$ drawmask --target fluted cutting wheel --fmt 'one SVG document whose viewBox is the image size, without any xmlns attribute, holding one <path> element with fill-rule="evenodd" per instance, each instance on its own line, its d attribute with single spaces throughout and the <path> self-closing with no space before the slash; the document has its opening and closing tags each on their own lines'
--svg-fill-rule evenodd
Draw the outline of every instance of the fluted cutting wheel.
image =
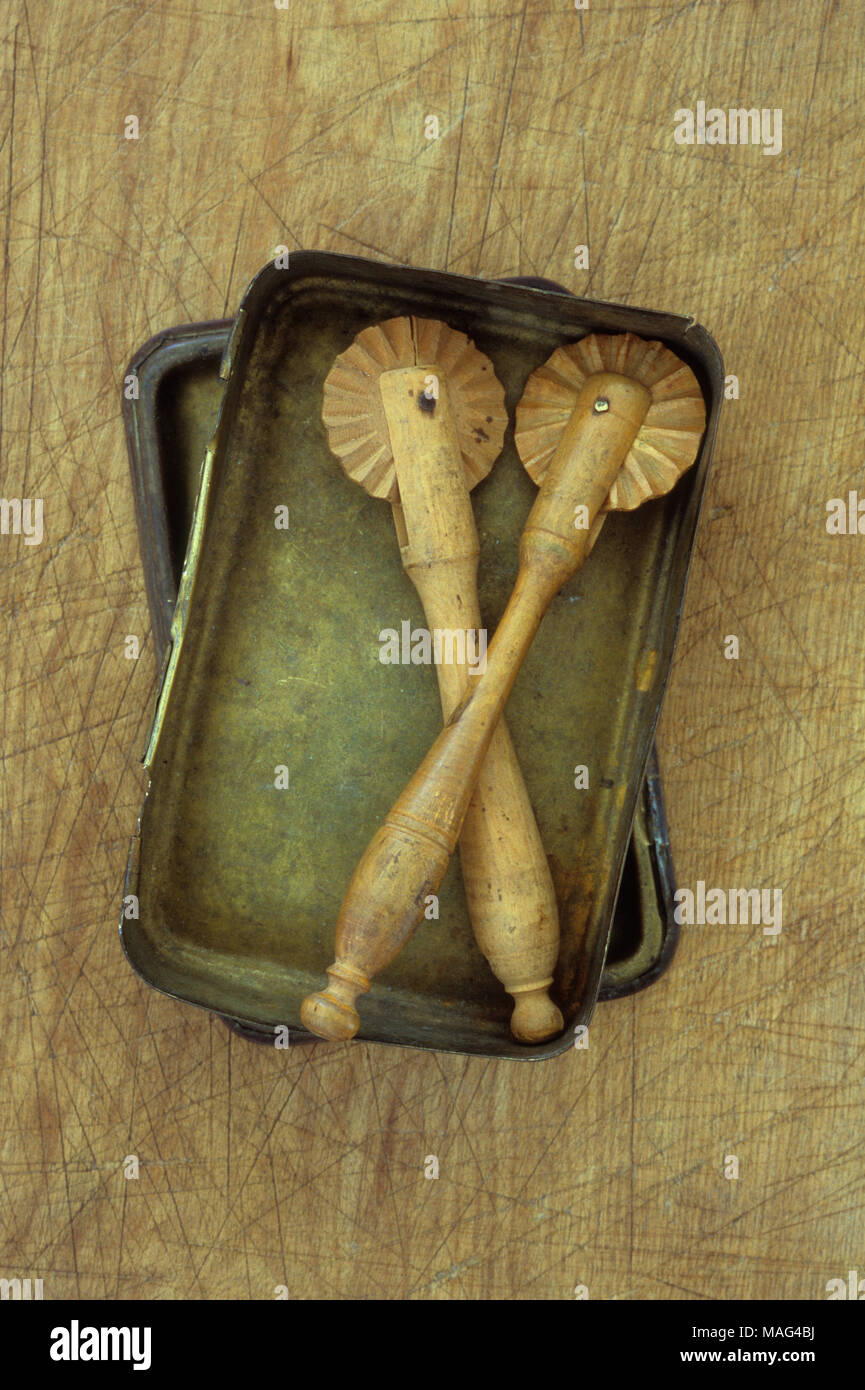
<svg viewBox="0 0 865 1390">
<path fill-rule="evenodd" d="M 387 426 L 377 380 L 383 372 L 410 366 L 429 367 L 430 373 L 445 380 L 469 488 L 473 487 L 488 474 L 501 451 L 507 420 L 504 391 L 489 360 L 464 334 L 438 321 L 413 317 L 397 317 L 361 331 L 350 347 L 337 357 L 324 384 L 322 418 L 328 434 L 328 442 L 347 474 L 374 496 L 398 502 L 399 490 Z"/>
<path fill-rule="evenodd" d="M 540 486 L 584 381 L 595 372 L 612 371 L 639 381 L 651 392 L 652 401 L 642 426 L 601 511 L 634 509 L 647 499 L 665 494 L 695 461 L 705 426 L 705 404 L 695 373 L 659 341 L 647 341 L 631 333 L 616 335 L 595 334 L 560 348 L 529 377 L 516 413 L 516 443 L 521 459 L 534 482 Z"/>
</svg>

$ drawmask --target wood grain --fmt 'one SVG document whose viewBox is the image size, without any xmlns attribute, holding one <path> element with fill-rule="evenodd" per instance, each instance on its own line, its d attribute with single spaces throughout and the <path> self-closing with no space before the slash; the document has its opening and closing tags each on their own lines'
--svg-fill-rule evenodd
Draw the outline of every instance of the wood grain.
<svg viewBox="0 0 865 1390">
<path fill-rule="evenodd" d="M 477 588 L 479 541 L 470 494 L 478 473 L 485 477 L 500 452 L 508 421 L 504 392 L 489 361 L 465 336 L 435 322 L 407 319 L 365 330 L 330 371 L 323 387 L 323 418 L 332 450 L 343 457 L 343 467 L 369 492 L 391 495 L 402 564 L 420 597 L 428 632 L 465 634 L 464 660 L 436 661 L 436 679 L 445 723 L 472 690 L 480 663 L 485 667 L 486 641 Z M 510 1030 L 518 1041 L 535 1044 L 562 1034 L 564 1017 L 548 995 L 559 951 L 559 910 L 548 859 L 506 723 L 502 718 L 492 737 L 459 838 L 463 881 L 474 938 L 496 977 L 513 998 Z M 381 371 L 392 359 L 386 348 L 396 332 L 408 338 L 400 365 Z M 311 1031 L 338 1041 L 346 1039 L 344 1010 L 338 1008 L 335 1034 L 306 1022 Z M 348 360 L 371 334 L 378 356 L 366 354 L 351 371 Z M 468 648 L 470 632 L 480 653 L 483 632 L 483 662 L 473 662 Z M 359 453 L 363 460 L 359 470 L 353 462 Z"/>
<path fill-rule="evenodd" d="M 596 1299 L 824 1298 L 826 1282 L 864 1264 L 862 1087 L 865 1071 L 861 846 L 863 841 L 862 536 L 826 534 L 826 501 L 862 487 L 863 128 L 859 117 L 865 14 L 855 0 L 801 0 L 800 4 L 593 3 L 588 11 L 487 1 L 476 10 L 432 1 L 225 9 L 155 3 L 48 7 L 12 0 L 0 20 L 5 78 L 0 155 L 4 215 L 2 495 L 45 499 L 42 544 L 3 534 L 2 1048 L 0 1275 L 43 1277 L 46 1298 L 270 1298 L 281 1283 L 297 1298 L 570 1298 L 579 1283 Z M 740 392 L 726 407 L 659 740 L 680 883 L 783 889 L 783 932 L 772 938 L 756 927 L 687 926 L 672 972 L 644 995 L 598 1009 L 588 1048 L 533 1067 L 367 1046 L 258 1049 L 137 982 L 122 959 L 116 932 L 124 861 L 144 785 L 138 768 L 156 675 L 119 414 L 124 364 L 146 336 L 171 323 L 230 314 L 247 280 L 277 245 L 331 249 L 488 276 L 545 274 L 594 297 L 692 313 L 715 333 Z M 674 114 L 697 104 L 783 110 L 783 149 L 676 144 Z M 139 117 L 139 140 L 124 139 L 126 116 Z M 138 1179 L 122 1175 L 127 1154 L 140 1158 Z M 139 659 L 124 656 L 127 634 L 140 637 Z M 739 660 L 724 659 L 727 636 L 739 637 Z M 425 139 L 426 116 L 439 116 L 439 139 Z M 740 1178 L 724 1179 L 729 1154 L 739 1156 Z M 439 1178 L 424 1178 L 426 1156 L 438 1156 Z"/>
</svg>

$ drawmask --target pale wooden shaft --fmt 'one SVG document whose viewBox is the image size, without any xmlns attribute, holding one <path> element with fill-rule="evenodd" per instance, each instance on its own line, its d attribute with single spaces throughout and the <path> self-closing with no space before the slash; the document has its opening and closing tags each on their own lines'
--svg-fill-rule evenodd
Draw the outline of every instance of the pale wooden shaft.
<svg viewBox="0 0 865 1390">
<path fill-rule="evenodd" d="M 521 540 L 517 583 L 489 651 L 487 670 L 441 734 L 376 834 L 352 877 L 337 923 L 337 968 L 344 964 L 368 981 L 398 953 L 423 916 L 425 901 L 439 886 L 456 843 L 489 742 L 521 664 L 549 602 L 562 584 L 576 572 L 585 556 L 591 531 L 574 529 L 575 507 L 586 506 L 590 525 L 603 504 L 652 400 L 645 387 L 618 374 L 603 372 L 589 378 L 581 389 L 561 446 L 555 454 Z M 325 993 L 306 1000 L 302 1014 L 306 1026 L 326 1037 L 353 1037 L 360 1020 L 342 998 L 337 1009 Z"/>
<path fill-rule="evenodd" d="M 537 1042 L 562 1031 L 562 1015 L 547 997 L 558 953 L 559 927 L 555 889 L 530 800 L 507 729 L 502 721 L 494 734 L 459 837 L 464 883 L 475 939 L 494 972 L 509 993 L 524 996 L 512 1019 L 513 1034 L 525 1042 Z M 463 655 L 470 655 L 469 634 L 476 636 L 473 653 L 477 665 L 481 624 L 476 578 L 479 544 L 445 381 L 430 368 L 418 367 L 383 373 L 379 383 L 400 492 L 397 521 L 403 563 L 421 598 L 429 631 L 452 634 L 444 654 L 452 654 L 461 640 Z M 445 722 L 478 681 L 467 660 L 435 664 Z M 432 375 L 438 398 L 425 389 Z"/>
</svg>

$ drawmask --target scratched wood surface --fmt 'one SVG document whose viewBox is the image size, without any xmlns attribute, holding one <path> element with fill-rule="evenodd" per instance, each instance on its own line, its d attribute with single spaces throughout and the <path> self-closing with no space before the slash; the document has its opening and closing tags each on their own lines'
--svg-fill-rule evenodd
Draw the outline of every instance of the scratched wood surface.
<svg viewBox="0 0 865 1390">
<path fill-rule="evenodd" d="M 826 500 L 863 488 L 863 49 L 865 14 L 857 0 L 620 3 L 452 5 L 443 0 L 204 7 L 169 3 L 48 5 L 14 0 L 3 8 L 2 496 L 44 499 L 43 542 L 2 534 L 3 683 L 2 932 L 3 976 L 0 1276 L 42 1277 L 46 1298 L 271 1298 L 280 1284 L 295 1298 L 572 1298 L 578 1284 L 594 1299 L 824 1298 L 827 1280 L 865 1267 L 862 1089 L 865 1076 L 862 614 L 865 536 L 826 534 Z M 358 1045 L 275 1051 L 244 1043 L 206 1015 L 157 995 L 132 977 L 115 932 L 125 857 L 145 783 L 137 764 L 151 710 L 156 671 L 121 427 L 119 387 L 130 352 L 162 326 L 231 314 L 247 281 L 280 242 L 485 275 L 544 274 L 585 295 L 693 314 L 715 334 L 740 390 L 725 412 L 659 737 L 680 883 L 783 890 L 783 931 L 774 939 L 753 926 L 688 926 L 669 977 L 639 997 L 599 1008 L 586 1050 L 533 1066 Z M 674 113 L 698 103 L 783 111 L 783 148 L 675 143 Z M 139 660 L 124 657 L 126 634 L 141 636 Z M 439 139 L 425 139 L 426 116 L 439 116 Z M 424 1158 L 435 1154 L 440 1177 L 424 1179 Z M 728 636 L 739 637 L 739 660 L 723 656 Z"/>
</svg>

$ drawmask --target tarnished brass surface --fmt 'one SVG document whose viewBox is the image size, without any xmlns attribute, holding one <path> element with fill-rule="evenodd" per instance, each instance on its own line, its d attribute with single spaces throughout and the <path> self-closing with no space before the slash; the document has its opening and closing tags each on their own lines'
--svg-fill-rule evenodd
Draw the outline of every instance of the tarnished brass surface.
<svg viewBox="0 0 865 1390">
<path fill-rule="evenodd" d="M 569 1026 L 588 1020 L 599 988 L 616 892 L 668 667 L 723 381 L 718 353 L 705 333 L 681 319 L 315 253 L 301 253 L 286 272 L 269 267 L 252 283 L 233 341 L 231 370 L 194 552 L 187 557 L 186 594 L 175 621 L 183 646 L 158 714 L 151 787 L 131 859 L 128 890 L 138 894 L 141 918 L 123 921 L 123 943 L 134 966 L 155 986 L 258 1027 L 297 1026 L 299 1002 L 320 975 L 340 901 L 358 855 L 439 727 L 435 673 L 428 667 L 381 665 L 378 631 L 424 621 L 413 588 L 402 570 L 388 512 L 350 484 L 328 450 L 320 417 L 322 383 L 334 358 L 364 325 L 400 312 L 441 317 L 469 334 L 493 360 L 513 408 L 527 376 L 558 344 L 587 331 L 631 331 L 664 339 L 699 372 L 711 412 L 699 465 L 666 500 L 608 521 L 591 562 L 554 602 L 512 695 L 507 714 L 564 908 L 563 949 L 555 990 Z M 508 1037 L 508 1002 L 473 943 L 456 859 L 441 889 L 441 918 L 425 924 L 366 1001 L 364 1037 L 502 1056 L 552 1056 L 572 1039 L 521 1049 Z M 516 574 L 518 537 L 535 493 L 508 436 L 501 461 L 474 495 L 481 545 L 480 594 L 487 625 L 493 630 Z M 218 384 L 192 372 L 174 397 L 157 403 L 163 452 L 195 457 L 198 424 L 216 404 Z M 638 930 L 635 950 L 610 963 L 605 995 L 640 957 L 649 973 L 662 952 L 660 913 L 654 943 Z M 635 880 L 648 918 L 652 865 L 644 823 L 642 868 Z M 592 769 L 589 791 L 574 788 L 574 768 L 584 762 Z M 172 512 L 189 512 L 194 484 L 182 484 Z M 274 528 L 274 507 L 290 507 L 289 533 Z M 290 789 L 274 788 L 275 767 L 289 767 Z"/>
</svg>

